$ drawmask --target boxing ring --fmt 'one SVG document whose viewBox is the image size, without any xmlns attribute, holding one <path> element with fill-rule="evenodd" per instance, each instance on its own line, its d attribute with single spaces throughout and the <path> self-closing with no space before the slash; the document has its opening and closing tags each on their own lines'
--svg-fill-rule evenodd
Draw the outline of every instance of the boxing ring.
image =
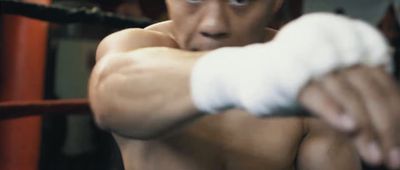
<svg viewBox="0 0 400 170">
<path fill-rule="evenodd" d="M 0 60 L 0 66 L 2 66 L 0 79 L 1 83 L 0 112 L 0 135 L 6 138 L 0 139 L 0 150 L 4 153 L 0 153 L 0 170 L 6 170 L 10 169 L 33 170 L 37 169 L 37 164 L 39 152 L 38 146 L 40 141 L 40 116 L 49 115 L 91 114 L 91 110 L 87 99 L 83 98 L 78 99 L 56 100 L 42 100 L 43 85 L 33 86 L 27 85 L 21 89 L 15 84 L 25 82 L 18 79 L 28 79 L 27 81 L 44 81 L 42 66 L 45 61 L 44 45 L 38 53 L 36 48 L 36 57 L 24 56 L 16 52 L 2 52 L 3 58 L 10 57 L 10 58 Z M 102 11 L 97 8 L 68 8 L 60 6 L 52 6 L 48 0 L 36 0 L 41 4 L 23 2 L 14 0 L 0 0 L 0 14 L 17 15 L 37 20 L 59 24 L 84 23 L 97 23 L 111 26 L 119 29 L 128 28 L 143 28 L 153 23 L 148 20 L 128 18 L 111 13 Z M 25 60 L 25 59 L 38 64 L 33 69 L 39 70 L 33 77 L 30 70 L 23 73 L 14 70 L 13 66 L 21 67 L 18 60 Z M 16 24 L 32 24 L 31 21 L 25 22 L 26 18 L 14 16 L 7 16 L 6 21 L 12 21 Z M 48 28 L 42 23 L 33 23 L 33 25 L 38 25 L 37 32 L 44 34 Z M 13 150 L 20 146 L 19 142 L 28 147 L 26 151 L 15 153 Z M 26 97 L 17 91 L 35 91 L 35 93 Z M 11 160 L 13 159 L 27 159 L 22 164 Z M 10 47 L 13 42 L 5 42 L 4 49 Z M 20 132 L 23 134 L 31 134 L 21 137 L 13 133 Z M 42 43 L 46 40 L 46 36 L 42 35 L 41 39 Z M 5 66 L 8 61 L 14 63 L 9 66 Z M 10 50 L 21 50 L 18 46 Z M 30 144 L 26 144 L 26 139 L 30 139 Z M 11 28 L 6 29 L 1 31 L 10 31 Z M 27 126 L 21 130 L 21 125 Z M 13 132 L 6 132 L 11 128 Z M 11 83 L 5 82 L 12 79 Z M 15 144 L 16 139 L 20 141 Z M 12 57 L 17 57 L 14 59 L 9 59 Z M 7 135 L 2 135 L 2 133 L 7 133 Z M 11 25 L 3 25 L 8 27 Z M 32 25 L 24 25 L 27 27 Z M 28 146 L 33 144 L 33 147 Z"/>
<path fill-rule="evenodd" d="M 1 29 L 2 33 L 3 44 L 1 44 L 0 71 L 0 149 L 0 170 L 35 170 L 39 168 L 41 133 L 41 128 L 42 116 L 48 115 L 55 116 L 63 116 L 75 114 L 87 115 L 91 113 L 90 107 L 87 99 L 43 100 L 45 72 L 44 71 L 46 58 L 48 22 L 59 24 L 73 24 L 77 23 L 94 24 L 100 24 L 118 29 L 131 28 L 142 28 L 151 24 L 151 21 L 143 19 L 132 19 L 109 12 L 103 11 L 97 8 L 69 8 L 61 6 L 49 5 L 51 0 L 42 0 L 28 1 L 33 3 L 29 3 L 24 1 L 8 0 L 0 0 L 0 12 L 2 19 Z"/>
<path fill-rule="evenodd" d="M 130 28 L 142 28 L 151 24 L 151 22 L 147 20 L 141 19 L 136 20 L 121 16 L 108 12 L 104 12 L 95 8 L 91 9 L 87 8 L 82 8 L 74 9 L 58 6 L 51 6 L 39 4 L 29 3 L 13 0 L 8 0 L 4 1 L 0 1 L 1 14 L 18 15 L 44 21 L 59 24 L 84 23 L 98 23 L 115 27 L 119 29 Z M 67 100 L 40 100 L 17 102 L 12 101 L 10 102 L 0 102 L 0 119 L 8 119 L 28 116 L 48 114 L 67 114 L 73 112 L 79 114 L 86 113 L 90 113 L 90 110 L 87 99 L 69 99 Z"/>
</svg>

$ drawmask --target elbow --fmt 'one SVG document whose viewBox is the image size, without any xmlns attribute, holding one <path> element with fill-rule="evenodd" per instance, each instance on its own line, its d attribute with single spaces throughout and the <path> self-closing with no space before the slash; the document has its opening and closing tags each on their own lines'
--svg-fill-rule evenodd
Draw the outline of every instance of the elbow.
<svg viewBox="0 0 400 170">
<path fill-rule="evenodd" d="M 92 88 L 90 89 L 89 90 L 89 100 L 90 106 L 92 110 L 94 119 L 97 126 L 101 129 L 105 130 L 109 130 L 111 129 L 110 122 L 110 118 L 113 116 L 110 116 L 110 112 L 107 111 L 110 110 L 106 103 L 103 102 L 103 99 L 102 99 L 97 96 L 101 96 L 101 95 L 98 89 Z"/>
<path fill-rule="evenodd" d="M 108 76 L 106 72 L 103 70 L 105 70 L 105 66 L 100 66 L 104 63 L 98 62 L 95 66 L 90 76 L 88 90 L 88 94 L 89 102 L 93 115 L 95 122 L 99 128 L 106 130 L 108 130 L 111 128 L 110 123 L 111 123 L 110 118 L 112 118 L 110 110 L 111 111 L 112 110 L 110 104 L 111 104 L 107 98 L 109 95 L 105 89 L 103 88 L 107 85 L 104 81 L 105 79 L 101 78 Z"/>
<path fill-rule="evenodd" d="M 96 75 L 93 73 L 90 80 L 89 85 L 89 100 L 90 106 L 93 112 L 93 116 L 96 124 L 100 129 L 111 132 L 121 136 L 133 139 L 142 140 L 152 140 L 158 138 L 164 134 L 163 130 L 155 126 L 148 119 L 149 112 L 145 111 L 139 111 L 135 109 L 130 109 L 128 112 L 122 108 L 117 107 L 125 107 L 118 105 L 124 102 L 109 93 L 113 93 L 113 91 L 103 89 L 111 84 L 109 84 L 106 82 L 98 82 L 97 78 L 101 75 Z M 140 105 L 140 102 L 137 102 L 130 100 L 130 105 Z"/>
<path fill-rule="evenodd" d="M 153 106 L 163 106 L 163 101 L 159 99 L 160 93 L 154 93 L 154 88 L 148 88 L 149 75 L 147 70 L 143 71 L 138 65 L 138 61 L 132 57 L 126 57 L 120 56 L 114 57 L 108 56 L 99 60 L 92 72 L 90 77 L 88 91 L 89 100 L 95 121 L 99 128 L 118 134 L 118 135 L 135 139 L 148 140 L 158 138 L 168 131 L 170 124 L 165 121 L 160 114 L 160 107 Z M 130 69 L 129 74 L 122 72 Z"/>
<path fill-rule="evenodd" d="M 109 120 L 109 113 L 101 111 L 93 105 L 95 105 L 96 104 L 92 104 L 94 102 L 91 102 L 91 109 L 92 107 L 93 112 L 93 116 L 96 124 L 100 129 L 108 131 L 111 130 L 111 126 Z"/>
<path fill-rule="evenodd" d="M 118 127 L 120 123 L 117 121 L 124 119 L 120 117 L 124 116 L 123 115 L 113 108 L 116 108 L 114 107 L 112 102 L 109 102 L 113 99 L 108 99 L 107 96 L 108 94 L 103 90 L 98 87 L 94 86 L 96 87 L 90 87 L 89 92 L 89 100 L 90 106 L 92 110 L 94 120 L 96 125 L 101 129 L 107 131 L 114 132 Z"/>
</svg>

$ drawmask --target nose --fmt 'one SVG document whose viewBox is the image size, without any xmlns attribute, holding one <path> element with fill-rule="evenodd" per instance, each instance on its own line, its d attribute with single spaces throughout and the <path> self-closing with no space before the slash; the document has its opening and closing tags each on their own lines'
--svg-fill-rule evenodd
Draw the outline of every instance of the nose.
<svg viewBox="0 0 400 170">
<path fill-rule="evenodd" d="M 213 39 L 222 39 L 226 38 L 230 35 L 229 28 L 229 22 L 225 12 L 221 5 L 216 4 L 212 4 L 204 14 L 204 16 L 200 24 L 200 34 L 205 37 Z"/>
</svg>

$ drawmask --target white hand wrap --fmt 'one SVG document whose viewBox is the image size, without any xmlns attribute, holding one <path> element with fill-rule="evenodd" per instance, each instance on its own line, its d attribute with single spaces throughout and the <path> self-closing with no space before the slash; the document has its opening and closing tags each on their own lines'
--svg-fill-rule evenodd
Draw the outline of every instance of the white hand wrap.
<svg viewBox="0 0 400 170">
<path fill-rule="evenodd" d="M 375 67 L 375 66 L 390 65 L 390 48 L 382 35 L 374 28 L 361 21 L 326 13 L 317 13 L 304 16 L 286 25 L 271 42 L 260 44 L 255 44 L 244 47 L 228 47 L 215 50 L 202 57 L 193 68 L 191 86 L 193 101 L 199 110 L 210 113 L 217 113 L 225 109 L 235 107 L 244 109 L 257 116 L 263 116 L 271 114 L 276 109 L 289 108 L 295 105 L 300 90 L 311 80 L 325 75 L 335 70 L 349 67 L 360 64 Z"/>
</svg>

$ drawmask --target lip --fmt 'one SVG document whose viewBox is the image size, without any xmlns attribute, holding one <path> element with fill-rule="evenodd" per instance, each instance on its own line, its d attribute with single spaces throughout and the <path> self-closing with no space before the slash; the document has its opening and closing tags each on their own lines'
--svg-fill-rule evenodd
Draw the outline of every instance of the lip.
<svg viewBox="0 0 400 170">
<path fill-rule="evenodd" d="M 205 51 L 217 49 L 219 48 L 229 46 L 221 43 L 206 43 L 208 44 L 197 45 L 191 48 L 190 47 L 191 51 Z"/>
</svg>

